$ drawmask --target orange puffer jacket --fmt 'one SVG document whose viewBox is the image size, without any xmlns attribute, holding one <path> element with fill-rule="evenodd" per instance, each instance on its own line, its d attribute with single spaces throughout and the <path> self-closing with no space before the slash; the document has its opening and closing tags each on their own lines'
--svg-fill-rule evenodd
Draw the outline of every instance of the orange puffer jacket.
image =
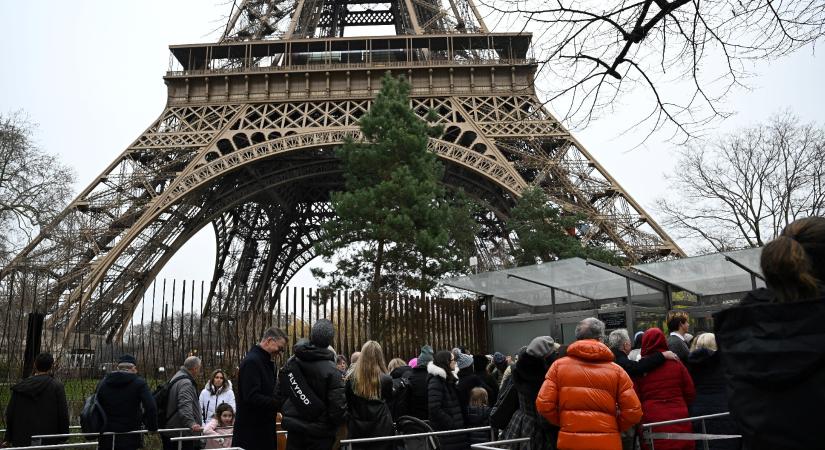
<svg viewBox="0 0 825 450">
<path fill-rule="evenodd" d="M 580 340 L 569 346 L 565 357 L 556 361 L 548 371 L 536 401 L 537 411 L 551 423 L 561 427 L 556 445 L 559 450 L 572 449 L 594 449 L 605 450 L 622 448 L 620 434 L 639 421 L 642 416 L 641 406 L 631 380 L 625 371 L 613 362 L 614 356 L 607 346 L 597 340 Z"/>
</svg>

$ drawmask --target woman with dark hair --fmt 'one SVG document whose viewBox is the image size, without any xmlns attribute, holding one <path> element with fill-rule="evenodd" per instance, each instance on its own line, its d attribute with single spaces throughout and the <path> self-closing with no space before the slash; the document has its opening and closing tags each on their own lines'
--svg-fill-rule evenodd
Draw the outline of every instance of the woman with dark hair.
<svg viewBox="0 0 825 450">
<path fill-rule="evenodd" d="M 348 426 L 348 438 L 353 439 L 386 436 L 394 435 L 393 422 L 389 405 L 392 400 L 393 386 L 392 378 L 387 374 L 387 368 L 384 361 L 382 346 L 376 341 L 367 341 L 362 347 L 360 357 L 354 365 L 354 369 L 346 383 L 347 408 L 349 413 Z M 389 450 L 393 449 L 393 443 L 389 441 L 369 444 L 358 444 L 352 448 L 359 450 Z"/>
<path fill-rule="evenodd" d="M 457 379 L 455 371 L 456 365 L 454 354 L 450 351 L 442 350 L 435 354 L 434 361 L 429 363 L 427 372 L 431 375 L 428 382 L 428 408 L 429 420 L 433 428 L 437 431 L 443 431 L 464 428 L 464 420 L 456 386 Z M 438 437 L 444 450 L 468 450 L 469 446 L 466 434 L 455 434 Z"/>
<path fill-rule="evenodd" d="M 210 419 L 214 416 L 217 406 L 224 403 L 229 404 L 234 411 L 236 407 L 235 396 L 232 388 L 232 384 L 222 369 L 218 369 L 213 371 L 208 382 L 200 394 L 199 401 L 202 417 L 203 424 L 208 423 Z"/>
<path fill-rule="evenodd" d="M 825 301 L 825 217 L 811 217 L 789 223 L 778 237 L 764 247 L 761 257 L 761 268 L 768 288 L 758 289 L 748 294 L 739 305 L 714 314 L 715 335 L 725 373 L 731 415 L 742 433 L 744 448 L 752 450 L 821 448 L 825 439 L 822 416 L 804 405 L 825 405 Z"/>
</svg>

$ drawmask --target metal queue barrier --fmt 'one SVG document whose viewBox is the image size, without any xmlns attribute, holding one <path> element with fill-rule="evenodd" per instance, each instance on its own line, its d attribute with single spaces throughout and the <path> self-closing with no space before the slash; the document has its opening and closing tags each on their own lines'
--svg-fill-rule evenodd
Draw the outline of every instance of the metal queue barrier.
<svg viewBox="0 0 825 450">
<path fill-rule="evenodd" d="M 401 435 L 386 436 L 355 439 L 347 439 L 341 440 L 341 450 L 352 450 L 354 444 L 396 441 L 401 441 L 409 439 L 418 439 L 425 438 L 427 448 L 431 448 L 429 438 L 433 436 L 437 436 L 457 434 L 462 434 L 474 431 L 491 431 L 491 426 L 478 427 L 444 431 L 439 431 Z"/>
<path fill-rule="evenodd" d="M 112 436 L 112 449 L 114 449 L 117 435 L 149 434 L 147 429 L 124 432 L 113 432 L 91 433 L 72 433 L 64 434 L 42 435 L 36 435 L 32 436 L 32 445 L 38 446 L 42 441 L 44 439 L 81 437 L 86 438 L 93 438 L 105 436 Z M 160 429 L 156 432 L 159 434 L 176 433 L 180 436 L 185 432 L 189 431 L 189 428 L 173 428 L 171 429 Z M 33 447 L 24 447 L 28 449 Z"/>
<path fill-rule="evenodd" d="M 641 426 L 643 439 L 648 441 L 651 450 L 655 450 L 654 440 L 672 440 L 695 441 L 702 441 L 705 450 L 709 449 L 708 441 L 714 440 L 735 439 L 740 439 L 742 435 L 730 435 L 708 434 L 707 431 L 705 420 L 730 416 L 729 412 L 720 413 L 659 422 L 643 424 Z M 658 432 L 652 432 L 652 428 L 658 426 L 676 424 L 688 422 L 692 422 L 697 421 L 701 421 L 701 433 L 680 433 Z"/>
<path fill-rule="evenodd" d="M 531 438 L 527 437 L 519 438 L 487 442 L 476 444 L 471 445 L 471 449 L 486 450 L 501 450 L 499 446 L 503 445 L 507 445 L 516 443 L 529 442 Z"/>
<path fill-rule="evenodd" d="M 36 445 L 24 447 L 9 447 L 3 450 L 58 450 L 63 449 L 86 448 L 94 448 L 98 446 L 98 442 L 94 441 L 88 441 L 90 442 L 67 444 L 45 445 Z"/>
<path fill-rule="evenodd" d="M 184 436 L 169 438 L 173 443 L 177 443 L 178 450 L 182 450 L 183 443 L 189 441 L 202 441 L 219 439 L 232 438 L 232 435 L 224 435 L 217 434 L 213 435 Z M 276 435 L 287 434 L 287 431 L 276 431 Z M 224 449 L 235 448 L 239 448 L 237 447 L 228 447 Z"/>
</svg>

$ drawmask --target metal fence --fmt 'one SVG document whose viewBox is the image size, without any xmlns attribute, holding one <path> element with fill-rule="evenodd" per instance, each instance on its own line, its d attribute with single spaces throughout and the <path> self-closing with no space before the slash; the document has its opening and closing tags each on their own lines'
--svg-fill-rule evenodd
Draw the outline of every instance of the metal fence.
<svg viewBox="0 0 825 450">
<path fill-rule="evenodd" d="M 292 344 L 308 336 L 312 325 L 322 317 L 331 320 L 336 330 L 333 346 L 338 353 L 348 355 L 358 350 L 367 339 L 380 341 L 387 358 L 398 357 L 408 359 L 418 355 L 421 345 L 430 344 L 436 349 L 448 349 L 462 345 L 472 352 L 487 351 L 486 324 L 487 316 L 475 299 L 449 299 L 387 294 L 373 296 L 351 291 L 326 291 L 294 287 L 286 289 L 268 310 L 249 311 L 242 302 L 226 300 L 219 285 L 210 297 L 209 282 L 157 280 L 147 288 L 120 338 L 109 330 L 100 330 L 94 321 L 81 321 L 70 333 L 45 305 L 60 305 L 60 301 L 44 299 L 47 293 L 61 291 L 37 281 L 36 275 L 5 278 L 0 284 L 0 413 L 4 411 L 9 399 L 11 386 L 31 371 L 34 357 L 40 351 L 50 351 L 58 358 L 54 375 L 65 383 L 73 424 L 85 398 L 94 388 L 96 381 L 114 368 L 120 355 L 127 353 L 135 356 L 140 373 L 153 385 L 172 376 L 188 355 L 198 355 L 203 361 L 205 378 L 213 369 L 222 368 L 232 380 L 237 380 L 237 368 L 244 355 L 258 340 L 263 330 L 275 325 L 286 331 Z M 291 344 L 278 363 L 283 364 L 291 352 Z M 4 415 L 0 414 L 0 428 L 4 423 Z"/>
<path fill-rule="evenodd" d="M 709 450 L 709 441 L 718 440 L 737 439 L 741 439 L 742 435 L 730 435 L 708 434 L 707 429 L 706 420 L 722 418 L 730 415 L 729 412 L 720 413 L 659 422 L 643 424 L 641 425 L 642 435 L 642 439 L 647 441 L 651 450 L 655 450 L 655 440 L 688 441 L 702 442 L 702 446 L 705 450 Z M 691 422 L 695 422 L 700 421 L 700 427 L 701 433 L 685 433 L 653 432 L 653 427 Z"/>
</svg>

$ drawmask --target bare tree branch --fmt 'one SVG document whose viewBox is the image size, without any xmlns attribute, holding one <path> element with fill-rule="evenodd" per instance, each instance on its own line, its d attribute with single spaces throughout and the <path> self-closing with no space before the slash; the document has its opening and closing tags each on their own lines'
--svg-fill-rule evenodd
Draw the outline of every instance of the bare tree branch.
<svg viewBox="0 0 825 450">
<path fill-rule="evenodd" d="M 723 107 L 730 94 L 743 87 L 756 62 L 781 57 L 820 40 L 825 32 L 825 3 L 809 0 L 652 0 L 622 1 L 586 0 L 556 0 L 549 3 L 544 0 L 481 0 L 482 4 L 503 18 L 517 16 L 510 27 L 534 32 L 537 58 L 548 85 L 548 96 L 554 109 L 568 112 L 563 118 L 573 127 L 588 125 L 590 121 L 613 108 L 612 99 L 629 95 L 651 101 L 658 112 L 647 117 L 651 131 L 672 127 L 675 137 L 683 141 L 704 132 L 705 128 L 730 115 Z"/>
<path fill-rule="evenodd" d="M 721 139 L 715 147 L 705 148 L 690 146 L 684 148 L 672 176 L 671 188 L 675 194 L 672 200 L 659 199 L 657 206 L 664 218 L 664 224 L 675 230 L 679 238 L 688 239 L 718 251 L 761 246 L 778 235 L 785 226 L 798 218 L 824 214 L 822 186 L 825 181 L 825 171 L 822 167 L 823 148 L 825 148 L 825 131 L 810 124 L 800 124 L 797 118 L 787 112 L 773 117 L 769 123 L 740 131 Z"/>
</svg>

